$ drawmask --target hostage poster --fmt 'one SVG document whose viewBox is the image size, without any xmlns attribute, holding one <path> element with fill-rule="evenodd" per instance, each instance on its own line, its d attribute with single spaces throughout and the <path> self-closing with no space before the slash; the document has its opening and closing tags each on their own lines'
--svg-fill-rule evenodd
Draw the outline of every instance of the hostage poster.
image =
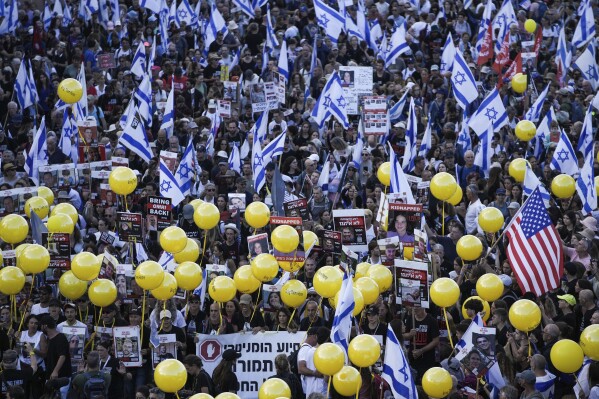
<svg viewBox="0 0 599 399">
<path fill-rule="evenodd" d="M 428 269 L 428 265 L 425 263 L 395 259 L 395 271 L 394 275 L 396 280 L 396 303 L 406 307 L 416 307 L 429 308 Z"/>
<path fill-rule="evenodd" d="M 333 210 L 333 215 L 334 229 L 341 233 L 342 240 L 342 244 L 349 247 L 353 252 L 364 252 L 368 251 L 368 243 L 366 238 L 365 217 L 365 213 L 364 209 L 357 209 L 353 210 Z"/>
<path fill-rule="evenodd" d="M 400 242 L 405 246 L 414 246 L 415 239 L 414 230 L 420 228 L 422 217 L 422 204 L 391 203 L 388 204 L 389 209 L 387 238 L 398 237 Z"/>
<path fill-rule="evenodd" d="M 271 231 L 280 225 L 288 225 L 295 228 L 299 236 L 299 244 L 296 250 L 288 253 L 279 252 L 276 248 L 273 251 L 274 256 L 278 261 L 295 262 L 305 262 L 305 252 L 303 244 L 303 222 L 301 217 L 283 217 L 271 216 L 270 221 Z"/>
</svg>

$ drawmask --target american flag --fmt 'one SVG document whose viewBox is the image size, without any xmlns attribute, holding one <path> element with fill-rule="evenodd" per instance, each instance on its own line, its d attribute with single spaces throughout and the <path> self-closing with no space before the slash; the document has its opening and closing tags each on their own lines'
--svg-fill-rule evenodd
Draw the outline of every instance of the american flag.
<svg viewBox="0 0 599 399">
<path fill-rule="evenodd" d="M 507 255 L 522 292 L 532 292 L 539 296 L 559 286 L 561 276 L 563 272 L 563 251 L 559 234 L 553 225 L 546 209 L 538 187 L 530 196 L 506 231 L 510 242 L 507 251 Z"/>
</svg>

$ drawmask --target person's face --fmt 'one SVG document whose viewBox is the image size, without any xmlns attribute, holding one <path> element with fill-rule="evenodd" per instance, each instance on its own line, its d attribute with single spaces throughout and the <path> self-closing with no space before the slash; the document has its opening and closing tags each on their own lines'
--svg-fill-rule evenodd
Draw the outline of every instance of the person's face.
<svg viewBox="0 0 599 399">
<path fill-rule="evenodd" d="M 406 218 L 402 216 L 398 216 L 396 219 L 395 224 L 396 231 L 401 235 L 405 234 L 407 230 L 407 222 Z"/>
<path fill-rule="evenodd" d="M 217 303 L 210 305 L 210 314 L 209 316 L 212 323 L 217 323 L 220 321 L 219 310 L 219 306 Z"/>
<path fill-rule="evenodd" d="M 64 311 L 66 319 L 71 322 L 75 320 L 76 316 L 76 310 L 69 307 L 70 308 L 65 309 L 65 311 Z"/>
<path fill-rule="evenodd" d="M 102 314 L 103 321 L 106 323 L 110 322 L 113 320 L 115 312 L 113 311 L 103 311 Z"/>
<path fill-rule="evenodd" d="M 591 317 L 591 319 L 590 320 L 592 324 L 599 324 L 599 312 L 595 312 Z"/>
<path fill-rule="evenodd" d="M 254 244 L 254 253 L 255 251 L 256 255 L 261 254 L 263 253 L 262 248 L 262 247 L 261 243 L 258 243 L 258 242 Z"/>
<path fill-rule="evenodd" d="M 315 272 L 316 266 L 315 262 L 310 258 L 306 260 L 304 267 L 306 276 L 311 277 L 313 276 Z"/>
<path fill-rule="evenodd" d="M 232 316 L 235 312 L 235 306 L 233 302 L 231 301 L 230 301 L 226 303 L 225 308 L 227 315 Z"/>
<path fill-rule="evenodd" d="M 343 233 L 343 237 L 344 241 L 352 241 L 352 234 L 351 230 L 347 229 L 344 229 L 342 235 Z"/>
<path fill-rule="evenodd" d="M 280 325 L 285 325 L 287 324 L 289 319 L 286 313 L 281 311 L 278 314 L 278 320 Z"/>
<path fill-rule="evenodd" d="M 10 320 L 10 310 L 7 308 L 3 308 L 0 312 L 0 321 L 5 322 L 11 321 Z"/>
<path fill-rule="evenodd" d="M 474 353 L 470 356 L 469 361 L 469 365 L 471 369 L 478 369 L 480 365 L 481 361 L 481 360 L 480 356 L 476 353 Z"/>
<path fill-rule="evenodd" d="M 478 347 L 484 350 L 488 350 L 490 348 L 490 344 L 489 340 L 485 337 L 479 337 L 476 342 L 477 342 Z"/>
<path fill-rule="evenodd" d="M 460 229 L 455 227 L 450 229 L 450 238 L 453 240 L 459 240 L 462 236 L 463 235 Z"/>
<path fill-rule="evenodd" d="M 123 354 L 126 355 L 131 354 L 133 350 L 133 346 L 131 342 L 127 341 L 125 341 L 122 346 Z"/>
<path fill-rule="evenodd" d="M 314 319 L 317 315 L 317 305 L 313 303 L 309 303 L 306 308 L 306 312 L 307 316 L 311 319 Z"/>
<path fill-rule="evenodd" d="M 32 318 L 29 320 L 28 327 L 29 331 L 36 331 L 38 328 L 39 323 L 38 319 L 34 318 Z"/>
<path fill-rule="evenodd" d="M 131 314 L 130 313 L 129 318 L 130 325 L 135 326 L 137 326 L 141 324 L 141 316 L 136 314 Z"/>
</svg>

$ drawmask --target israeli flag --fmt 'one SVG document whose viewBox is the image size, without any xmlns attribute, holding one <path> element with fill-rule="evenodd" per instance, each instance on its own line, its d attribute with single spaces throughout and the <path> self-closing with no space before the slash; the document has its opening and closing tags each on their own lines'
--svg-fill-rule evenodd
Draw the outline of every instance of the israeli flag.
<svg viewBox="0 0 599 399">
<path fill-rule="evenodd" d="M 286 82 L 289 82 L 289 71 L 288 54 L 286 41 L 283 39 L 280 51 L 278 65 L 278 72 L 284 77 Z"/>
<path fill-rule="evenodd" d="M 508 120 L 507 113 L 498 91 L 495 87 L 482 102 L 477 110 L 469 121 L 469 125 L 476 133 L 479 137 L 486 131 L 489 124 L 493 124 L 493 131 L 497 131 L 502 127 L 507 124 Z"/>
<path fill-rule="evenodd" d="M 265 52 L 272 53 L 276 47 L 280 46 L 279 45 L 272 23 L 270 12 L 270 8 L 267 4 L 267 16 L 266 20 L 267 22 L 266 31 L 267 35 L 266 36 L 266 40 L 265 44 L 266 50 Z M 264 69 L 264 64 L 263 67 Z"/>
<path fill-rule="evenodd" d="M 251 1 L 247 0 L 232 0 L 233 4 L 236 6 L 249 17 L 253 19 L 255 16 L 254 8 L 252 6 Z"/>
<path fill-rule="evenodd" d="M 198 18 L 195 12 L 192 8 L 187 0 L 182 0 L 177 10 L 175 17 L 175 21 L 177 26 L 181 27 L 182 23 L 184 23 L 188 26 L 195 28 L 199 27 Z"/>
<path fill-rule="evenodd" d="M 595 91 L 599 86 L 599 69 L 596 62 L 595 57 L 595 48 L 593 42 L 587 46 L 585 51 L 574 61 L 573 66 L 579 69 L 586 80 L 589 80 Z"/>
<path fill-rule="evenodd" d="M 592 122 L 593 114 L 592 107 L 590 104 L 587 110 L 582 128 L 578 141 L 577 150 L 581 152 L 586 158 L 587 154 L 591 153 L 592 155 L 593 149 L 593 129 Z"/>
<path fill-rule="evenodd" d="M 486 132 L 479 136 L 480 140 L 478 149 L 475 156 L 474 164 L 479 166 L 484 172 L 488 178 L 491 162 L 491 158 L 493 154 L 493 150 L 491 146 L 492 138 L 494 133 L 492 124 L 489 124 Z"/>
<path fill-rule="evenodd" d="M 550 194 L 546 188 L 541 182 L 537 175 L 533 171 L 528 164 L 526 165 L 525 178 L 523 184 L 523 194 L 528 197 L 539 187 L 539 193 L 545 204 L 548 208 L 550 205 L 550 201 L 551 197 Z"/>
<path fill-rule="evenodd" d="M 349 121 L 347 116 L 346 107 L 348 102 L 344 95 L 339 76 L 336 70 L 329 78 L 324 88 L 315 105 L 311 115 L 322 130 L 326 121 L 333 115 L 342 125 L 346 130 L 349 126 Z"/>
<path fill-rule="evenodd" d="M 192 138 L 190 137 L 187 145 L 180 162 L 175 173 L 176 182 L 180 189 L 183 195 L 190 195 L 193 182 L 196 157 Z"/>
<path fill-rule="evenodd" d="M 328 188 L 330 181 L 330 162 L 326 161 L 325 161 L 321 172 L 319 178 L 317 185 L 322 189 L 324 195 L 328 195 Z"/>
<path fill-rule="evenodd" d="M 217 32 L 222 32 L 225 37 L 228 31 L 226 23 L 224 19 L 216 6 L 216 2 L 212 3 L 210 18 L 207 22 L 205 28 L 205 52 L 206 54 L 210 45 L 216 38 Z"/>
<path fill-rule="evenodd" d="M 404 109 L 407 102 L 407 99 L 412 87 L 416 84 L 412 82 L 408 82 L 405 88 L 405 90 L 402 96 L 389 110 L 389 115 L 390 121 L 395 121 L 399 119 L 403 113 L 403 109 Z"/>
<path fill-rule="evenodd" d="M 453 64 L 455 58 L 456 50 L 451 33 L 448 33 L 445 43 L 441 59 L 440 69 L 440 73 L 444 74 L 448 72 L 451 72 Z"/>
<path fill-rule="evenodd" d="M 509 26 L 512 24 L 517 23 L 517 20 L 514 9 L 510 0 L 504 0 L 501 7 L 499 11 L 496 15 L 493 21 L 493 32 L 497 32 L 495 39 L 495 52 L 497 53 L 501 50 L 502 41 L 501 39 L 505 37 L 506 34 L 509 30 Z"/>
<path fill-rule="evenodd" d="M 405 139 L 406 143 L 404 155 L 402 161 L 402 169 L 405 171 L 410 171 L 414 166 L 413 160 L 416 155 L 416 141 L 418 133 L 417 130 L 417 120 L 415 110 L 415 105 L 414 98 L 411 98 L 406 129 Z"/>
<path fill-rule="evenodd" d="M 266 137 L 267 133 L 268 123 L 268 111 L 264 111 L 260 115 L 257 120 L 248 133 L 251 133 L 253 136 L 253 142 L 258 141 L 262 143 Z"/>
<path fill-rule="evenodd" d="M 45 119 L 44 115 L 41 120 L 40 125 L 35 135 L 31 148 L 27 154 L 24 166 L 25 171 L 32 180 L 37 183 L 39 174 L 39 167 L 47 164 L 48 155 L 47 152 L 47 133 Z"/>
<path fill-rule="evenodd" d="M 153 157 L 153 153 L 144 130 L 143 123 L 134 106 L 134 110 L 128 119 L 122 135 L 119 139 L 119 143 L 123 145 L 138 155 L 148 164 Z"/>
<path fill-rule="evenodd" d="M 142 78 L 147 72 L 145 46 L 143 41 L 140 42 L 134 55 L 130 71 L 138 78 Z"/>
<path fill-rule="evenodd" d="M 420 146 L 418 152 L 418 156 L 426 157 L 427 153 L 432 149 L 432 134 L 431 121 L 429 118 L 427 125 L 424 135 L 422 138 Z"/>
<path fill-rule="evenodd" d="M 326 34 L 330 39 L 332 43 L 337 44 L 340 33 L 345 29 L 345 20 L 344 16 L 334 9 L 330 7 L 320 0 L 314 0 L 314 9 L 319 26 L 326 32 Z"/>
<path fill-rule="evenodd" d="M 474 77 L 462 54 L 459 50 L 455 50 L 455 58 L 452 67 L 452 73 L 451 77 L 452 85 L 456 100 L 462 109 L 466 110 L 471 103 L 478 98 L 478 91 Z"/>
<path fill-rule="evenodd" d="M 78 158 L 78 130 L 77 125 L 73 117 L 70 113 L 68 109 L 63 110 L 63 123 L 62 127 L 60 140 L 58 146 L 65 155 L 73 160 L 74 163 L 77 164 Z"/>
<path fill-rule="evenodd" d="M 362 159 L 362 152 L 364 145 L 363 141 L 365 136 L 364 134 L 363 121 L 361 117 L 358 123 L 356 142 L 353 147 L 352 154 L 352 159 L 357 165 L 359 169 L 361 167 Z M 325 161 L 325 164 L 328 164 L 328 161 Z"/>
<path fill-rule="evenodd" d="M 177 182 L 175 177 L 172 173 L 168 168 L 162 156 L 160 158 L 160 181 L 159 188 L 161 196 L 167 198 L 171 198 L 173 206 L 176 206 L 184 200 L 185 198 Z"/>
<path fill-rule="evenodd" d="M 464 110 L 460 131 L 459 131 L 456 144 L 461 147 L 462 151 L 472 150 L 472 140 L 470 136 L 469 128 L 468 123 L 469 120 L 465 111 Z"/>
<path fill-rule="evenodd" d="M 236 143 L 232 147 L 231 155 L 230 153 L 229 157 L 228 162 L 229 169 L 233 170 L 239 174 L 241 174 L 241 161 L 239 149 Z"/>
<path fill-rule="evenodd" d="M 594 160 L 592 151 L 590 151 L 585 158 L 583 166 L 580 172 L 580 177 L 576 181 L 576 190 L 582 202 L 584 214 L 588 214 L 597 209 L 597 197 L 595 183 L 595 179 L 593 167 Z"/>
<path fill-rule="evenodd" d="M 140 3 L 139 3 L 141 7 L 149 9 L 151 11 L 156 14 L 159 14 L 161 10 L 161 1 L 159 0 L 140 0 Z"/>
<path fill-rule="evenodd" d="M 207 288 L 207 281 L 208 277 L 206 268 L 205 267 L 202 271 L 202 282 L 199 287 L 196 288 L 193 293 L 194 295 L 198 295 L 200 298 L 201 303 L 200 304 L 200 309 L 203 309 L 206 296 Z"/>
<path fill-rule="evenodd" d="M 252 161 L 252 168 L 254 180 L 254 191 L 259 192 L 266 183 L 265 170 L 266 165 L 263 160 L 261 144 L 258 140 L 253 140 Z"/>
<path fill-rule="evenodd" d="M 15 84 L 15 91 L 18 102 L 23 110 L 34 104 L 32 101 L 31 88 L 29 84 L 29 79 L 27 67 L 23 58 L 16 77 Z"/>
<path fill-rule="evenodd" d="M 542 108 L 547 96 L 550 85 L 547 85 L 543 92 L 539 95 L 534 103 L 526 113 L 524 119 L 537 123 L 541 115 Z"/>
<path fill-rule="evenodd" d="M 352 323 L 352 316 L 355 306 L 355 302 L 353 294 L 353 285 L 349 272 L 345 271 L 338 304 L 335 310 L 335 313 L 331 330 L 331 341 L 336 344 L 341 346 L 344 350 L 346 355 L 348 354 L 348 349 Z"/>
<path fill-rule="evenodd" d="M 172 137 L 174 130 L 175 111 L 174 102 L 174 85 L 172 85 L 165 105 L 164 113 L 162 123 L 160 129 L 165 129 L 168 138 Z"/>
<path fill-rule="evenodd" d="M 139 102 L 139 115 L 143 118 L 145 126 L 151 126 L 152 122 L 152 91 L 150 77 L 146 72 L 143 79 L 135 91 L 135 97 Z"/>
<path fill-rule="evenodd" d="M 406 22 L 405 22 L 397 28 L 391 37 L 391 38 L 385 53 L 385 67 L 390 67 L 397 58 L 401 55 L 409 51 L 410 48 L 406 40 Z"/>
<path fill-rule="evenodd" d="M 594 15 L 590 0 L 586 0 L 581 3 L 581 7 L 583 7 L 581 16 L 572 38 L 572 45 L 576 48 L 581 48 L 594 37 L 596 32 Z"/>
<path fill-rule="evenodd" d="M 480 54 L 484 37 L 486 33 L 491 22 L 491 17 L 493 8 L 493 4 L 492 0 L 487 0 L 487 3 L 484 9 L 482 19 L 477 36 L 476 47 L 476 54 Z M 466 7 L 466 3 L 464 6 Z"/>
<path fill-rule="evenodd" d="M 390 174 L 391 178 L 390 185 L 390 193 L 401 193 L 405 194 L 406 198 L 408 204 L 414 204 L 416 203 L 413 196 L 410 185 L 409 185 L 398 158 L 390 143 L 388 143 L 390 156 Z"/>
<path fill-rule="evenodd" d="M 557 75 L 560 81 L 560 82 L 564 82 L 569 68 L 572 60 L 572 53 L 569 48 L 569 44 L 566 40 L 565 29 L 564 25 L 560 30 L 557 47 L 556 56 L 556 62 L 558 71 Z"/>
<path fill-rule="evenodd" d="M 80 110 L 83 112 L 75 116 L 76 118 L 85 117 L 88 115 L 87 87 L 85 71 L 85 67 L 84 63 L 81 63 L 81 67 L 77 77 L 77 80 L 80 82 L 83 89 L 83 94 L 81 98 L 77 104 L 80 105 Z"/>
<path fill-rule="evenodd" d="M 418 397 L 418 392 L 416 388 L 414 379 L 411 373 L 411 368 L 409 363 L 397 337 L 392 328 L 388 328 L 382 377 L 389 385 L 393 394 L 393 398 L 398 399 L 410 399 Z"/>
<path fill-rule="evenodd" d="M 561 132 L 560 139 L 555 149 L 550 166 L 552 170 L 556 170 L 574 177 L 578 176 L 580 171 L 578 167 L 578 161 L 575 152 L 567 135 L 562 130 Z"/>
<path fill-rule="evenodd" d="M 46 0 L 43 15 L 43 21 L 44 27 L 47 31 L 50 27 L 53 15 L 50 9 L 49 3 Z"/>
<path fill-rule="evenodd" d="M 265 165 L 272 161 L 275 156 L 282 156 L 284 149 L 284 145 L 286 138 L 286 131 L 281 134 L 267 144 L 262 150 L 263 161 Z"/>
<path fill-rule="evenodd" d="M 0 24 L 0 35 L 9 34 L 14 32 L 17 28 L 19 24 L 18 17 L 18 6 L 17 1 L 9 1 L 9 7 L 7 11 L 5 7 L 4 14 L 3 13 L 4 18 Z"/>
</svg>

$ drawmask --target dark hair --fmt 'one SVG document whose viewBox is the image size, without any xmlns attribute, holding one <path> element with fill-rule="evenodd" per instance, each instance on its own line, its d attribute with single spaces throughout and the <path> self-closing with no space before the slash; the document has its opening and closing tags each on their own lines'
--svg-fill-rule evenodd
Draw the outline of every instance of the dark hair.
<svg viewBox="0 0 599 399">
<path fill-rule="evenodd" d="M 191 366 L 195 365 L 200 369 L 203 365 L 201 358 L 196 355 L 190 354 L 185 356 L 183 360 L 183 364 Z"/>
<path fill-rule="evenodd" d="M 484 307 L 482 301 L 481 301 L 477 299 L 469 299 L 464 305 L 465 309 L 474 311 L 477 313 L 483 311 Z"/>
<path fill-rule="evenodd" d="M 9 386 L 8 389 L 7 393 L 9 393 L 11 398 L 14 399 L 24 399 L 26 398 L 24 389 L 20 386 L 16 385 L 14 386 Z"/>
<path fill-rule="evenodd" d="M 326 327 L 319 327 L 317 333 L 317 341 L 319 345 L 325 343 L 330 340 L 330 336 L 331 330 Z"/>
<path fill-rule="evenodd" d="M 595 361 L 594 361 L 590 364 L 588 372 L 589 376 L 589 385 L 592 387 L 598 384 L 599 384 L 599 363 Z"/>
<path fill-rule="evenodd" d="M 43 315 L 40 322 L 41 327 L 42 326 L 46 325 L 45 326 L 50 329 L 55 329 L 56 327 L 56 321 L 48 314 Z"/>
</svg>

